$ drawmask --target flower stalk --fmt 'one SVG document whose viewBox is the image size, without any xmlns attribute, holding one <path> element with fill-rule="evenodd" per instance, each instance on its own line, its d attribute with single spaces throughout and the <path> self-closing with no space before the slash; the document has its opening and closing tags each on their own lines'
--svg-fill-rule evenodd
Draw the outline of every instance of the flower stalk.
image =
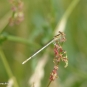
<svg viewBox="0 0 87 87">
<path fill-rule="evenodd" d="M 58 66 L 61 61 L 65 62 L 65 67 L 64 65 L 65 69 L 68 65 L 68 61 L 66 51 L 63 50 L 62 46 L 65 41 L 66 41 L 65 34 L 64 33 L 59 31 L 60 35 L 58 40 L 54 42 L 54 50 L 55 56 L 53 60 L 54 64 L 54 67 L 50 75 L 50 79 L 49 86 L 51 82 L 55 80 L 58 76 L 57 72 L 58 72 L 59 67 Z"/>
</svg>

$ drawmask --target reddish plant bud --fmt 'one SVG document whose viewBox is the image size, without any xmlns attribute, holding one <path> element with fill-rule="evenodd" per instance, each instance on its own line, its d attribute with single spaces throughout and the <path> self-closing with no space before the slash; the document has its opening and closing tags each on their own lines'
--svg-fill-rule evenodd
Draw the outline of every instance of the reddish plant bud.
<svg viewBox="0 0 87 87">
<path fill-rule="evenodd" d="M 59 52 L 61 52 L 62 54 L 63 50 L 61 46 L 60 45 Z"/>
<path fill-rule="evenodd" d="M 54 66 L 54 68 L 50 76 L 50 81 L 54 81 L 57 77 L 57 74 L 58 66 Z"/>
<path fill-rule="evenodd" d="M 13 20 L 14 22 L 14 24 L 18 24 L 24 20 L 23 5 L 23 2 L 20 0 L 9 0 L 10 4 L 11 2 L 12 8 L 11 8 L 13 12 L 12 18 L 15 19 Z M 12 25 L 12 24 L 11 23 L 11 25 Z"/>
<path fill-rule="evenodd" d="M 58 62 L 56 63 L 59 63 L 61 58 L 62 57 L 58 57 L 56 61 Z"/>
<path fill-rule="evenodd" d="M 58 70 L 58 66 L 54 66 L 54 69 Z"/>
<path fill-rule="evenodd" d="M 54 81 L 57 77 L 57 70 L 54 74 L 53 71 L 50 76 L 50 81 Z"/>
<path fill-rule="evenodd" d="M 14 6 L 11 8 L 14 13 L 17 9 L 16 6 Z"/>
<path fill-rule="evenodd" d="M 57 49 L 56 51 L 55 49 L 54 51 L 57 58 L 58 53 Z"/>
<path fill-rule="evenodd" d="M 59 46 L 56 44 L 55 43 L 54 52 L 56 56 L 56 58 L 59 54 L 58 50 Z"/>
<path fill-rule="evenodd" d="M 24 9 L 23 8 L 24 3 L 21 1 L 19 1 L 18 4 L 18 9 L 20 10 Z"/>
</svg>

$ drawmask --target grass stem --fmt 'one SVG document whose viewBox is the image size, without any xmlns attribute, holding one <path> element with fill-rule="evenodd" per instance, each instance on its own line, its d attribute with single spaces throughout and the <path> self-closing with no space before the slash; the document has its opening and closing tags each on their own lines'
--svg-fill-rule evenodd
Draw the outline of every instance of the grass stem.
<svg viewBox="0 0 87 87">
<path fill-rule="evenodd" d="M 14 87 L 19 87 L 15 77 L 13 75 L 9 65 L 3 52 L 0 47 L 0 57 L 2 61 L 7 73 L 10 79 L 11 78 L 12 78 L 14 82 Z"/>
</svg>

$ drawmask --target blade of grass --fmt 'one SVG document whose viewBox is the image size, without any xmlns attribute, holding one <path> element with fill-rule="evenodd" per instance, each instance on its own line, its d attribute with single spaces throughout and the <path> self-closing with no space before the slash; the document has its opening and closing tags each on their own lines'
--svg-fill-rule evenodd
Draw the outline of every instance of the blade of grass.
<svg viewBox="0 0 87 87">
<path fill-rule="evenodd" d="M 10 79 L 11 78 L 12 78 L 14 82 L 14 87 L 19 87 L 17 82 L 16 79 L 12 73 L 12 72 L 9 65 L 3 52 L 0 47 L 0 57 L 2 61 L 4 66 L 5 66 L 6 71 Z"/>
<path fill-rule="evenodd" d="M 75 8 L 80 0 L 73 0 L 65 12 L 60 20 L 60 21 L 57 25 L 54 33 L 55 35 L 59 32 L 58 31 L 64 32 L 67 21 L 74 8 Z"/>
</svg>

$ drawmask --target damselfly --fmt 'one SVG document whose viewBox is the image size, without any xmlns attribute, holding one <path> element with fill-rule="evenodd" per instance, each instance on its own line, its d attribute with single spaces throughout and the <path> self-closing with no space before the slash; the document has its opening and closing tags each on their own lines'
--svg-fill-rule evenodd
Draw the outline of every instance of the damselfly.
<svg viewBox="0 0 87 87">
<path fill-rule="evenodd" d="M 27 59 L 21 64 L 24 64 L 28 61 L 39 53 L 48 46 L 52 43 L 58 40 L 61 33 L 62 35 L 62 32 L 61 32 L 59 32 L 59 34 L 55 36 L 54 37 L 53 39 L 40 49 Z"/>
</svg>

